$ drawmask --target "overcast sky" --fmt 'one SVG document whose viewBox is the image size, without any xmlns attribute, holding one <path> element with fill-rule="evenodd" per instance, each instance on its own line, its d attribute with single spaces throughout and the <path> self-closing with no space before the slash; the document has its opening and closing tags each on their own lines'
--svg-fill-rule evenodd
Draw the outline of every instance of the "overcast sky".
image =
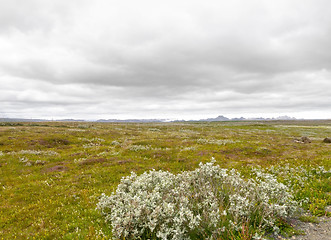
<svg viewBox="0 0 331 240">
<path fill-rule="evenodd" d="M 284 115 L 302 118 L 331 118 L 331 1 L 327 0 L 211 0 L 207 1 L 187 0 L 60 0 L 0 0 L 0 117 L 100 119 L 98 118 L 152 118 L 197 119 L 222 115 L 230 117 L 266 117 Z"/>
</svg>

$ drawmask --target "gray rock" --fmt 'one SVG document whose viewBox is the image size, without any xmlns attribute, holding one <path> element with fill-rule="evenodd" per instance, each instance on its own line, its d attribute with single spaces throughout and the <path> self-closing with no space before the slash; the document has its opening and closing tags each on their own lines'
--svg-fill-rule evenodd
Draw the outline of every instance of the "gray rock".
<svg viewBox="0 0 331 240">
<path fill-rule="evenodd" d="M 301 137 L 301 141 L 305 143 L 311 143 L 311 140 L 307 137 L 303 136 L 305 137 Z"/>
<path fill-rule="evenodd" d="M 294 139 L 295 142 L 302 143 L 311 143 L 311 140 L 307 137 L 304 136 L 299 139 Z"/>
</svg>

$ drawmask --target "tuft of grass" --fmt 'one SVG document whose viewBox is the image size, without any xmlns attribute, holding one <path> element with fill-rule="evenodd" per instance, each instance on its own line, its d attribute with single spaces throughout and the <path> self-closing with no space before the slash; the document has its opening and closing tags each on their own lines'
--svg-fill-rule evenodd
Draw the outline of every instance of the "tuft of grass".
<svg viewBox="0 0 331 240">
<path fill-rule="evenodd" d="M 303 222 L 318 223 L 319 223 L 319 221 L 317 217 L 315 216 L 303 215 L 299 217 L 299 220 Z"/>
</svg>

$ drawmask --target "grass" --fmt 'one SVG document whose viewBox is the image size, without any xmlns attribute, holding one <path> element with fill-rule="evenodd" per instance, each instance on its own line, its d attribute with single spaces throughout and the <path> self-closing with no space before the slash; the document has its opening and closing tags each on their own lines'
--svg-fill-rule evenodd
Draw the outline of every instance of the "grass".
<svg viewBox="0 0 331 240">
<path fill-rule="evenodd" d="M 128 176 L 132 170 L 139 174 L 151 169 L 161 169 L 176 173 L 186 170 L 194 170 L 200 162 L 208 162 L 213 156 L 222 168 L 235 168 L 244 172 L 250 166 L 260 165 L 263 169 L 275 165 L 281 166 L 288 164 L 292 167 L 302 166 L 308 168 L 322 166 L 326 169 L 331 168 L 331 144 L 322 143 L 324 137 L 331 137 L 331 121 L 272 121 L 268 122 L 224 122 L 206 123 L 202 122 L 190 123 L 89 123 L 77 122 L 8 123 L 0 123 L 0 239 L 102 239 L 112 231 L 95 208 L 101 193 L 110 195 L 117 186 L 122 176 Z M 326 214 L 324 208 L 331 203 L 330 195 L 331 189 L 330 175 L 324 175 L 315 178 L 297 191 L 297 198 L 309 197 L 309 201 L 304 205 L 305 209 L 318 216 Z M 308 144 L 294 142 L 293 139 L 308 136 L 313 142 Z"/>
<path fill-rule="evenodd" d="M 315 216 L 303 215 L 299 217 L 299 220 L 303 222 L 318 223 L 319 223 L 319 221 L 317 217 Z"/>
</svg>

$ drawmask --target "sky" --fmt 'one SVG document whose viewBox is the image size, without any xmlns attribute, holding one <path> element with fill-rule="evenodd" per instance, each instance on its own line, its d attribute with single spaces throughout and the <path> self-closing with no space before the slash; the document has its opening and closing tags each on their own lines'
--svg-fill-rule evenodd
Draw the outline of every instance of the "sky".
<svg viewBox="0 0 331 240">
<path fill-rule="evenodd" d="M 300 118 L 312 118 L 331 119 L 331 0 L 208 0 L 138 0 L 0 0 L 0 117 L 61 119 L 68 118 L 93 120 L 98 119 L 158 118 L 167 119 L 199 119 L 223 115 L 229 117 L 276 117 L 282 115 Z"/>
</svg>

